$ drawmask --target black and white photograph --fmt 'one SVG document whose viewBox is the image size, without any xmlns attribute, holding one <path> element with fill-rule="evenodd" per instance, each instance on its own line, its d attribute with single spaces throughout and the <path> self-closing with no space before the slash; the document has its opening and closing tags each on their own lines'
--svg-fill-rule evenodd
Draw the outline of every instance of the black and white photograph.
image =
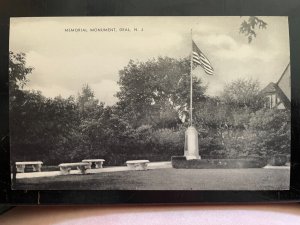
<svg viewBox="0 0 300 225">
<path fill-rule="evenodd" d="M 9 122 L 12 190 L 186 190 L 277 191 L 290 189 L 291 121 L 291 83 L 289 27 L 288 16 L 205 16 L 169 17 L 10 17 L 9 46 Z"/>
</svg>

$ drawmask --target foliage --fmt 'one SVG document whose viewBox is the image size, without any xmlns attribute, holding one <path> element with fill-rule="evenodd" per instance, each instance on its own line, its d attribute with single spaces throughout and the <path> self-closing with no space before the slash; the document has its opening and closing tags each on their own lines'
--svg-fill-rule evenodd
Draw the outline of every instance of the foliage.
<svg viewBox="0 0 300 225">
<path fill-rule="evenodd" d="M 283 154 L 278 154 L 274 155 L 273 157 L 271 157 L 269 161 L 270 165 L 275 166 L 284 166 L 287 162 L 287 155 Z"/>
<path fill-rule="evenodd" d="M 78 106 L 80 111 L 83 116 L 88 116 L 90 111 L 91 112 L 92 112 L 94 107 L 96 107 L 97 106 L 99 101 L 96 98 L 95 100 L 94 92 L 93 92 L 88 84 L 85 84 L 82 88 L 81 93 L 78 93 L 77 102 L 78 102 Z"/>
<path fill-rule="evenodd" d="M 255 130 L 255 139 L 253 140 L 253 144 L 257 152 L 259 148 L 260 154 L 267 156 L 271 156 L 277 154 L 286 154 L 286 155 L 290 153 L 291 131 L 291 125 L 290 121 L 291 121 L 290 115 L 291 115 L 289 110 L 267 109 L 262 109 L 252 114 L 250 120 L 249 124 L 249 128 L 253 133 Z"/>
<path fill-rule="evenodd" d="M 290 128 L 290 113 L 289 111 L 274 109 L 262 109 L 250 114 L 249 122 L 247 128 L 238 130 L 230 129 L 224 132 L 224 140 L 227 151 L 226 152 L 227 156 L 231 158 L 235 158 L 241 156 L 256 156 L 271 157 L 277 154 L 283 154 L 288 155 L 290 151 L 290 143 L 291 139 Z"/>
<path fill-rule="evenodd" d="M 18 96 L 14 101 L 10 113 L 11 150 L 14 153 L 11 155 L 20 160 L 20 157 L 32 157 L 37 160 L 47 155 L 50 162 L 52 157 L 57 158 L 69 150 L 71 151 L 75 143 L 72 139 L 72 133 L 76 133 L 76 129 L 79 123 L 76 105 L 73 98 L 64 99 L 58 97 L 54 99 L 49 99 L 42 96 L 40 92 L 20 91 Z"/>
<path fill-rule="evenodd" d="M 190 80 L 189 75 L 189 68 L 190 68 L 188 59 L 180 59 L 178 60 L 166 57 L 164 58 L 158 57 L 160 58 L 151 60 L 144 62 L 135 62 L 131 60 L 127 66 L 122 70 L 120 72 L 120 80 L 119 78 L 120 92 L 116 93 L 120 101 L 118 103 L 120 114 L 135 127 L 138 127 L 144 124 L 149 124 L 159 128 L 176 127 L 179 122 L 180 124 L 179 116 L 183 114 L 186 111 L 190 96 L 189 91 Z M 194 102 L 198 102 L 204 98 L 204 94 L 205 88 L 201 86 L 201 80 L 194 77 L 193 81 L 194 97 Z"/>
<path fill-rule="evenodd" d="M 194 104 L 194 122 L 196 126 L 196 127 L 201 128 L 219 128 L 228 124 L 230 115 L 228 111 L 228 107 L 219 100 L 221 99 L 215 98 L 210 98 L 205 100 L 198 103 Z"/>
<path fill-rule="evenodd" d="M 41 160 L 47 165 L 57 165 L 63 162 L 73 162 L 88 158 L 104 158 L 107 165 L 121 165 L 131 159 L 147 159 L 151 161 L 170 160 L 171 156 L 183 154 L 184 144 L 184 134 L 188 124 L 180 121 L 179 117 L 187 111 L 189 100 L 189 67 L 187 59 L 176 60 L 169 58 L 160 58 L 142 63 L 130 61 L 128 65 L 120 72 L 120 79 L 121 91 L 117 94 L 119 101 L 115 106 L 106 106 L 95 97 L 93 91 L 88 84 L 83 85 L 82 89 L 76 97 L 63 98 L 59 96 L 55 98 L 45 98 L 41 92 L 31 91 L 26 91 L 21 88 L 27 81 L 32 68 L 27 66 L 25 54 L 10 53 L 10 109 L 11 155 L 13 161 L 34 160 Z M 259 94 L 259 85 L 257 81 L 247 80 L 240 80 L 234 81 L 226 86 L 221 97 L 217 98 L 208 97 L 204 95 L 205 87 L 201 86 L 201 80 L 194 78 L 194 124 L 198 130 L 200 155 L 204 158 L 235 158 L 251 156 L 272 156 L 278 154 L 288 154 L 290 147 L 290 112 L 285 110 L 267 109 L 262 109 L 262 100 Z"/>
<path fill-rule="evenodd" d="M 182 129 L 177 130 L 169 129 L 163 128 L 165 129 L 161 129 L 154 131 L 151 135 L 151 141 L 153 142 L 156 147 L 158 153 L 163 155 L 167 155 L 169 159 L 167 160 L 170 160 L 170 156 L 175 155 L 182 154 L 182 152 L 184 148 L 184 130 Z"/>
<path fill-rule="evenodd" d="M 251 43 L 253 39 L 254 38 L 258 35 L 257 34 L 255 30 L 258 26 L 258 29 L 266 29 L 267 27 L 267 23 L 261 19 L 255 16 L 249 16 L 248 20 L 247 21 L 245 20 L 243 21 L 240 27 L 240 33 L 244 34 L 247 38 L 248 36 L 248 42 Z"/>
<path fill-rule="evenodd" d="M 262 107 L 264 103 L 264 99 L 262 95 L 260 95 L 260 89 L 258 81 L 255 81 L 251 79 L 246 80 L 244 79 L 238 79 L 234 81 L 226 85 L 225 85 L 222 95 L 221 93 L 221 98 L 223 102 L 231 107 L 236 108 L 246 107 L 249 108 L 254 111 L 259 109 L 262 108 Z"/>
<path fill-rule="evenodd" d="M 28 75 L 32 72 L 33 68 L 34 67 L 27 67 L 26 64 L 26 54 L 24 53 L 20 53 L 14 54 L 14 53 L 10 51 L 9 54 L 9 87 L 12 92 L 16 90 L 18 90 L 25 85 L 28 81 Z M 12 94 L 14 93 L 9 93 Z"/>
</svg>

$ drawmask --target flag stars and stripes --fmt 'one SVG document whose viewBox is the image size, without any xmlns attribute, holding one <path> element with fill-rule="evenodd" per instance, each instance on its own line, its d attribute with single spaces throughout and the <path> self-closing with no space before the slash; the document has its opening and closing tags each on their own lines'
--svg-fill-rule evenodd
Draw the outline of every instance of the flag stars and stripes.
<svg viewBox="0 0 300 225">
<path fill-rule="evenodd" d="M 210 62 L 198 47 L 194 42 L 193 40 L 192 42 L 192 60 L 193 66 L 201 66 L 208 75 L 212 75 L 214 74 L 214 70 Z"/>
</svg>

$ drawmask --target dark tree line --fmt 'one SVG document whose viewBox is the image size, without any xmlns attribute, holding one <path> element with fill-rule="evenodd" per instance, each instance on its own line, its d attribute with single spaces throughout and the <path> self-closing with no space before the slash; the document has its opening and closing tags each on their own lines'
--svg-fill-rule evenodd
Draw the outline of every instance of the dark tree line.
<svg viewBox="0 0 300 225">
<path fill-rule="evenodd" d="M 13 161 L 30 160 L 40 160 L 49 165 L 56 165 L 62 162 L 69 162 L 80 161 L 86 158 L 104 158 L 107 165 L 122 165 L 126 160 L 146 158 L 151 161 L 170 160 L 172 155 L 183 155 L 184 133 L 188 124 L 189 82 L 189 59 L 158 58 L 143 62 L 130 61 L 120 72 L 119 84 L 121 89 L 116 95 L 119 100 L 114 106 L 107 106 L 96 98 L 92 89 L 86 83 L 76 97 L 63 98 L 59 96 L 55 98 L 46 98 L 40 92 L 23 90 L 22 86 L 28 82 L 28 75 L 34 69 L 26 65 L 26 58 L 24 54 L 15 54 L 10 52 L 10 109 L 11 155 Z M 212 158 L 220 157 L 231 158 L 253 155 L 268 156 L 280 153 L 288 154 L 290 145 L 290 123 L 289 112 L 284 110 L 272 110 L 263 108 L 264 99 L 260 94 L 259 83 L 252 80 L 237 80 L 227 85 L 219 98 L 213 98 L 205 95 L 205 88 L 199 78 L 193 77 L 195 124 L 199 132 L 199 148 L 203 157 Z"/>
</svg>

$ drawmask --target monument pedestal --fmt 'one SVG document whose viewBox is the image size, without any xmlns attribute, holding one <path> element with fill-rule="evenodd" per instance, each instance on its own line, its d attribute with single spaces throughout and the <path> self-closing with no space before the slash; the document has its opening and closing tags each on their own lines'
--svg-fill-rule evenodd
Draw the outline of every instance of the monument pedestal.
<svg viewBox="0 0 300 225">
<path fill-rule="evenodd" d="M 198 133 L 194 126 L 189 126 L 185 133 L 185 138 L 184 155 L 187 160 L 197 159 L 201 159 L 200 154 L 199 156 L 198 138 Z"/>
</svg>

